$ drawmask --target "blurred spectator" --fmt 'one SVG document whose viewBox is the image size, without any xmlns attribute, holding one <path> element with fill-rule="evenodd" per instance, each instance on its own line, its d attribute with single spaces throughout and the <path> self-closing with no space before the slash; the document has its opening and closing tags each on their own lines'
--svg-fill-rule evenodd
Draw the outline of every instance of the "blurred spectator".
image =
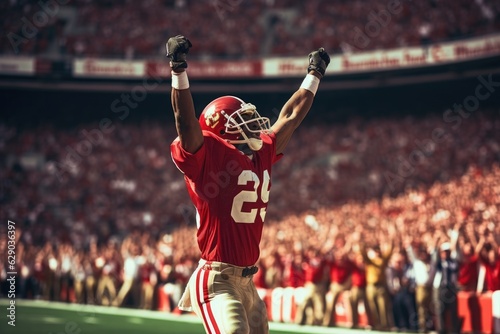
<svg viewBox="0 0 500 334">
<path fill-rule="evenodd" d="M 71 272 L 73 279 L 73 283 L 76 302 L 81 304 L 85 304 L 85 280 L 86 276 L 84 264 L 84 256 L 83 252 L 78 252 L 74 258 L 72 263 Z"/>
<path fill-rule="evenodd" d="M 289 56 L 300 55 L 302 49 L 314 49 L 322 46 L 333 52 L 351 52 L 418 45 L 486 34 L 499 31 L 499 21 L 500 6 L 498 2 L 458 0 L 396 2 L 389 11 L 387 0 L 374 0 L 367 2 L 361 0 L 345 1 L 310 0 L 306 3 L 298 1 L 270 2 L 266 0 L 254 1 L 185 1 L 183 6 L 176 6 L 175 2 L 158 0 L 134 1 L 111 0 L 106 2 L 91 0 L 76 0 L 64 5 L 46 24 L 34 27 L 36 33 L 27 36 L 26 26 L 33 23 L 33 16 L 42 9 L 38 4 L 3 1 L 0 5 L 0 15 L 3 31 L 8 32 L 7 37 L 0 40 L 0 53 L 9 54 L 16 53 L 37 55 L 54 54 L 91 57 L 138 58 L 163 56 L 166 37 L 179 33 L 179 26 L 196 46 L 196 56 L 207 59 L 218 58 L 248 58 L 273 55 Z"/>
<path fill-rule="evenodd" d="M 254 274 L 252 278 L 253 282 L 257 289 L 258 288 L 266 288 L 265 276 L 266 274 L 267 269 L 262 258 L 259 258 L 259 259 L 255 265 L 259 268 L 256 274 Z"/>
<path fill-rule="evenodd" d="M 375 329 L 389 330 L 392 326 L 392 306 L 387 288 L 386 270 L 394 248 L 394 232 L 390 232 L 391 241 L 382 245 L 387 249 L 383 252 L 381 248 L 381 244 L 376 243 L 369 251 L 363 243 L 362 246 L 362 253 L 366 268 L 366 279 L 367 285 L 366 292 L 369 309 L 373 323 Z M 378 240 L 387 240 L 387 237 L 382 237 L 383 233 L 381 233 Z M 388 230 L 393 231 L 393 229 Z"/>
<path fill-rule="evenodd" d="M 305 272 L 305 295 L 303 301 L 298 305 L 295 320 L 297 324 L 319 325 L 323 323 L 324 314 L 325 298 L 326 291 L 325 287 L 326 279 L 326 262 L 324 258 L 316 248 L 309 248 L 306 253 Z M 308 306 L 313 309 L 311 316 L 306 316 Z"/>
<path fill-rule="evenodd" d="M 96 267 L 100 269 L 100 277 L 97 286 L 96 297 L 98 304 L 103 305 L 111 305 L 112 301 L 116 298 L 116 278 L 120 276 L 118 274 L 119 272 L 118 263 L 115 256 L 113 246 L 112 244 L 105 246 L 103 252 L 103 256 L 96 258 Z"/>
<path fill-rule="evenodd" d="M 270 289 L 282 286 L 283 278 L 283 264 L 279 260 L 275 254 L 269 256 L 264 258 L 265 268 L 266 268 L 265 275 L 265 286 Z"/>
<path fill-rule="evenodd" d="M 402 182 L 389 186 L 384 175 L 387 171 L 397 171 L 400 157 L 408 156 L 416 147 L 414 142 L 444 124 L 440 113 L 418 117 L 349 119 L 338 124 L 313 122 L 297 132 L 297 140 L 292 141 L 273 178 L 274 205 L 268 208 L 266 226 L 263 233 L 261 260 L 265 287 L 304 287 L 308 259 L 302 251 L 309 248 L 319 254 L 322 261 L 343 253 L 330 250 L 343 248 L 335 241 L 345 237 L 350 260 L 356 264 L 350 274 L 352 304 L 356 305 L 363 300 L 365 286 L 373 304 L 374 291 L 381 291 L 383 308 L 391 311 L 390 301 L 384 302 L 384 291 L 376 285 L 387 280 L 368 256 L 366 267 L 360 261 L 361 242 L 366 244 L 366 249 L 381 248 L 381 257 L 393 241 L 398 245 L 402 242 L 414 267 L 419 328 L 423 329 L 433 274 L 439 265 L 429 263 L 429 254 L 443 243 L 452 241 L 447 231 L 456 229 L 458 269 L 455 288 L 470 291 L 495 289 L 499 275 L 497 268 L 500 236 L 500 124 L 497 107 L 476 112 L 456 129 L 448 127 L 445 141 L 432 147 L 432 153 Z M 85 159 L 64 171 L 60 180 L 55 172 L 64 161 L 68 147 L 75 147 L 81 139 L 81 130 L 92 128 L 96 124 L 84 124 L 78 129 L 65 129 L 43 124 L 27 129 L 0 124 L 0 175 L 4 181 L 0 199 L 0 216 L 4 221 L 16 216 L 18 228 L 24 230 L 18 241 L 24 297 L 109 304 L 123 284 L 119 275 L 127 257 L 119 252 L 131 237 L 140 248 L 139 282 L 142 292 L 142 308 L 153 308 L 155 288 L 168 288 L 172 299 L 177 299 L 199 255 L 195 246 L 195 212 L 185 204 L 189 201 L 173 164 L 169 163 L 165 143 L 174 132 L 173 125 L 154 120 L 136 124 L 119 124 Z M 2 293 L 6 291 L 6 269 L 3 264 L 0 273 Z M 34 155 L 40 157 L 35 167 L 25 163 Z M 0 233 L 0 248 L 6 249 L 6 233 Z M 1 263 L 6 264 L 5 253 L 0 252 Z M 486 280 L 477 279 L 484 269 Z M 435 292 L 449 291 L 439 286 Z M 394 255 L 403 251 L 396 246 Z M 82 276 L 85 286 L 81 292 Z M 432 321 L 425 328 L 431 329 Z"/>
<path fill-rule="evenodd" d="M 90 247 L 88 254 L 85 254 L 83 261 L 83 266 L 85 274 L 85 288 L 86 304 L 96 304 L 97 302 L 96 296 L 95 294 L 97 286 L 97 280 L 99 272 L 99 268 L 97 266 L 98 262 L 97 246 L 95 242 L 91 242 Z"/>
<path fill-rule="evenodd" d="M 154 264 L 155 258 L 150 247 L 148 245 L 144 245 L 141 259 L 141 263 L 139 268 L 140 286 L 140 302 L 139 307 L 143 309 L 147 309 L 149 310 L 153 309 L 153 304 L 154 290 L 156 286 L 158 280 Z"/>
<path fill-rule="evenodd" d="M 430 323 L 431 289 L 432 278 L 430 275 L 430 257 L 424 245 L 420 245 L 417 252 L 417 257 L 411 244 L 411 237 L 406 237 L 405 247 L 409 261 L 413 267 L 415 279 L 415 304 L 418 317 L 418 328 L 419 332 L 425 332 L 432 327 Z M 414 321 L 414 318 L 410 318 L 410 321 Z"/>
<path fill-rule="evenodd" d="M 454 230 L 451 238 L 451 242 L 443 242 L 439 247 L 439 251 L 435 250 L 433 256 L 432 267 L 431 271 L 435 272 L 433 284 L 433 303 L 436 320 L 436 330 L 440 333 L 447 333 L 451 331 L 453 333 L 460 333 L 460 323 L 458 315 L 458 299 L 457 295 L 458 289 L 458 270 L 459 266 L 457 258 L 456 244 L 458 237 L 458 231 Z M 447 328 L 446 321 L 446 316 L 450 317 L 451 328 Z"/>
<path fill-rule="evenodd" d="M 284 272 L 284 287 L 301 287 L 305 285 L 306 279 L 306 261 L 302 253 L 296 253 L 286 262 Z"/>
<path fill-rule="evenodd" d="M 123 262 L 122 272 L 123 282 L 116 297 L 112 302 L 113 306 L 122 306 L 125 299 L 130 293 L 134 298 L 132 305 L 137 306 L 138 302 L 137 297 L 138 277 L 139 267 L 141 260 L 139 257 L 139 246 L 130 239 L 132 238 L 127 238 L 122 242 L 121 251 Z"/>
<path fill-rule="evenodd" d="M 331 294 L 331 298 L 327 298 L 325 314 L 323 321 L 323 326 L 336 326 L 334 314 L 335 306 L 342 292 L 347 291 L 351 288 L 351 275 L 353 271 L 354 263 L 349 259 L 347 255 L 351 248 L 350 242 L 345 245 L 342 249 L 332 249 L 333 259 L 328 263 L 330 287 L 329 290 Z"/>
<path fill-rule="evenodd" d="M 469 240 L 467 243 L 463 241 L 464 236 L 459 236 L 459 241 L 461 244 L 458 249 L 460 262 L 458 278 L 459 289 L 465 291 L 476 291 L 478 287 L 479 263 L 479 259 L 478 255 L 481 251 L 482 245 L 478 245 L 474 229 L 473 224 L 467 224 L 466 229 L 466 234 Z"/>
<path fill-rule="evenodd" d="M 366 275 L 365 266 L 362 254 L 358 251 L 354 256 L 354 264 L 351 277 L 352 281 L 352 285 L 349 298 L 351 307 L 353 325 L 352 323 L 352 328 L 359 328 L 359 315 L 358 308 L 360 303 L 363 305 L 365 310 L 368 310 L 368 306 L 366 298 Z"/>
<path fill-rule="evenodd" d="M 43 290 L 44 292 L 44 300 L 51 300 L 60 301 L 60 263 L 54 252 L 53 248 L 51 244 L 47 242 L 44 249 L 45 253 L 44 260 L 45 258 L 44 268 L 45 266 L 45 272 L 43 276 L 45 285 Z"/>
<path fill-rule="evenodd" d="M 496 242 L 494 235 L 489 231 L 487 229 L 485 234 L 481 235 L 480 240 L 478 246 L 481 255 L 480 260 L 485 269 L 485 291 L 493 291 L 500 290 L 500 248 Z"/>
<path fill-rule="evenodd" d="M 264 288 L 271 289 L 283 286 L 284 264 L 285 261 L 282 261 L 278 252 L 278 249 L 269 248 L 262 250 L 260 258 L 257 265 L 259 267 L 259 271 L 254 275 L 253 280 L 257 288 Z"/>
<path fill-rule="evenodd" d="M 395 253 L 391 259 L 391 263 L 386 270 L 388 291 L 392 298 L 392 312 L 395 326 L 398 330 L 403 332 L 408 331 L 417 331 L 417 316 L 415 304 L 415 278 L 414 269 L 407 260 L 405 254 L 401 253 Z"/>
<path fill-rule="evenodd" d="M 70 287 L 74 286 L 73 285 L 73 276 L 71 272 L 73 265 L 74 252 L 72 247 L 68 244 L 64 244 L 58 249 L 60 265 L 61 284 L 60 282 L 61 290 L 61 295 L 60 297 L 62 301 L 69 302 L 71 297 L 70 295 L 71 293 Z"/>
</svg>

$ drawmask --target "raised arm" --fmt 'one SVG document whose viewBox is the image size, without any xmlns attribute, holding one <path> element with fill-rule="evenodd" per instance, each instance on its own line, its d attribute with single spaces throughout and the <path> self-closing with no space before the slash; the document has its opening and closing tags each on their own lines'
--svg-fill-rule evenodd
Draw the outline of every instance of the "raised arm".
<svg viewBox="0 0 500 334">
<path fill-rule="evenodd" d="M 452 258 L 458 259 L 457 258 L 459 257 L 458 250 L 458 241 L 462 224 L 459 222 L 457 222 L 454 227 L 452 231 L 451 229 L 450 235 L 451 253 Z"/>
<path fill-rule="evenodd" d="M 397 230 L 394 224 L 388 224 L 387 228 L 388 240 L 386 240 L 385 245 L 386 245 L 385 249 L 382 254 L 382 257 L 384 261 L 384 264 L 387 264 L 392 256 L 395 250 L 396 244 L 395 240 L 397 237 Z"/>
<path fill-rule="evenodd" d="M 416 258 L 412 243 L 412 239 L 410 236 L 406 235 L 403 238 L 403 246 L 406 251 L 408 258 L 409 262 L 413 264 L 416 260 Z"/>
<path fill-rule="evenodd" d="M 323 76 L 330 61 L 329 56 L 323 48 L 309 54 L 309 60 L 308 73 L 301 86 L 284 105 L 279 115 L 278 119 L 271 128 L 272 132 L 276 135 L 277 146 L 276 147 L 276 154 L 282 153 L 287 145 L 294 131 L 301 123 L 311 108 L 320 80 Z"/>
<path fill-rule="evenodd" d="M 474 252 L 476 255 L 481 253 L 482 250 L 486 242 L 484 235 L 481 235 L 478 244 L 477 242 L 475 249 L 474 247 Z"/>
<path fill-rule="evenodd" d="M 368 251 L 365 244 L 364 245 L 364 241 L 362 244 L 361 242 L 361 254 L 365 264 L 369 264 L 374 265 L 373 261 L 372 261 L 368 255 Z"/>
<path fill-rule="evenodd" d="M 442 239 L 442 232 L 440 231 L 435 231 L 433 240 L 429 248 L 430 248 L 431 259 L 431 263 L 434 265 L 438 262 L 439 258 L 439 253 L 438 249 L 440 242 Z"/>
<path fill-rule="evenodd" d="M 172 82 L 171 101 L 174 114 L 177 131 L 182 148 L 188 152 L 194 153 L 203 145 L 203 134 L 197 118 L 196 118 L 194 105 L 191 93 L 189 87 L 189 83 L 186 71 L 187 66 L 186 57 L 189 49 L 192 45 L 189 40 L 182 36 L 178 35 L 169 39 L 166 45 L 167 53 L 167 57 L 170 58 L 170 64 L 172 71 Z"/>
<path fill-rule="evenodd" d="M 490 230 L 487 237 L 486 236 L 486 241 L 490 243 L 490 244 L 494 249 L 498 249 L 499 247 L 499 246 L 495 238 L 495 235 L 494 230 Z"/>
<path fill-rule="evenodd" d="M 475 235 L 474 224 L 470 222 L 465 226 L 465 232 L 474 250 L 476 248 L 478 243 L 477 239 Z"/>
</svg>

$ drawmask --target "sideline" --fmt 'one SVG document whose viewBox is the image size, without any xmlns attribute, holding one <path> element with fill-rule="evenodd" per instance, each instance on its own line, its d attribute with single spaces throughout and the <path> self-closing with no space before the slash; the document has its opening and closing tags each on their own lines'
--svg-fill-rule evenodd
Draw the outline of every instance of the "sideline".
<svg viewBox="0 0 500 334">
<path fill-rule="evenodd" d="M 16 302 L 16 306 L 20 307 L 24 306 L 77 312 L 84 313 L 106 314 L 119 316 L 136 317 L 140 317 L 148 319 L 156 319 L 180 322 L 189 323 L 201 323 L 200 319 L 196 316 L 191 314 L 177 315 L 165 312 L 147 310 L 123 308 L 108 306 L 89 305 L 70 303 L 42 301 L 42 300 L 18 300 Z M 365 334 L 369 332 L 371 334 L 387 334 L 386 332 L 348 329 L 343 327 L 330 328 L 315 326 L 300 325 L 271 322 L 269 322 L 270 330 L 278 332 L 284 331 L 287 332 L 325 334 Z M 2 298 L 0 301 L 0 307 L 8 306 L 8 299 Z"/>
</svg>

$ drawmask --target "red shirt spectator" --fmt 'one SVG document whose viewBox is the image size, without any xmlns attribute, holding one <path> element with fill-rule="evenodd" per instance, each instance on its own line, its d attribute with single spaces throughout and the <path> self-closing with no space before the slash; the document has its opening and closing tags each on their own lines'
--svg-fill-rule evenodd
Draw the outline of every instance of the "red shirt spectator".
<svg viewBox="0 0 500 334">
<path fill-rule="evenodd" d="M 486 262 L 484 259 L 481 261 L 486 270 L 485 281 L 485 289 L 488 291 L 493 291 L 500 290 L 500 259 L 497 254 L 495 249 L 491 249 L 488 253 L 488 258 Z"/>
<path fill-rule="evenodd" d="M 362 288 L 366 287 L 366 273 L 364 267 L 357 266 L 353 266 L 351 275 L 352 285 L 353 286 Z"/>
<path fill-rule="evenodd" d="M 458 277 L 458 282 L 461 287 L 466 291 L 475 291 L 477 286 L 478 276 L 478 259 L 479 259 L 477 255 L 470 255 L 465 257 L 465 259 L 460 263 Z"/>
<path fill-rule="evenodd" d="M 143 283 L 150 283 L 151 278 L 151 274 L 153 273 L 155 269 L 153 264 L 149 262 L 147 262 L 142 265 L 141 265 L 139 269 L 139 273 L 140 281 Z"/>
<path fill-rule="evenodd" d="M 323 280 L 325 272 L 326 266 L 326 261 L 319 257 L 315 257 L 307 261 L 305 265 L 305 278 L 306 282 L 319 283 Z"/>
<path fill-rule="evenodd" d="M 295 255 L 295 256 L 292 262 L 288 264 L 285 268 L 284 277 L 284 285 L 287 287 L 301 287 L 305 285 L 306 279 L 306 273 L 302 255 Z"/>
<path fill-rule="evenodd" d="M 259 288 L 267 288 L 265 279 L 266 271 L 266 267 L 262 265 L 258 265 L 259 269 L 256 274 L 253 275 L 253 281 L 256 287 Z"/>
<path fill-rule="evenodd" d="M 354 263 L 348 259 L 344 258 L 339 261 L 333 261 L 329 263 L 330 271 L 329 269 L 330 278 L 330 282 L 334 282 L 336 283 L 343 284 L 349 277 L 353 273 Z"/>
</svg>

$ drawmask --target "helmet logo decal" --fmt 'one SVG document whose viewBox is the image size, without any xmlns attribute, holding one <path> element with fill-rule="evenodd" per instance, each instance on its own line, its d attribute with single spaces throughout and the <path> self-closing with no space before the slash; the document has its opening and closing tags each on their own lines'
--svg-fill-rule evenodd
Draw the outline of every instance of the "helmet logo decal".
<svg viewBox="0 0 500 334">
<path fill-rule="evenodd" d="M 216 113 L 216 109 L 214 105 L 213 107 L 206 111 L 205 115 L 205 119 L 206 125 L 212 128 L 215 128 L 219 122 L 220 120 L 220 114 L 218 113 Z"/>
</svg>

